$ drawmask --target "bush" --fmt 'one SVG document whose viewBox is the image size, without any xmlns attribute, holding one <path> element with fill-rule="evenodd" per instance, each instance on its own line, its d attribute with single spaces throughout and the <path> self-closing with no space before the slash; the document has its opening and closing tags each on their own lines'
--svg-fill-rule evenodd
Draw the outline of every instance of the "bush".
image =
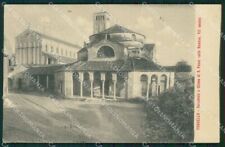
<svg viewBox="0 0 225 147">
<path fill-rule="evenodd" d="M 148 124 L 147 125 L 146 135 L 148 136 L 149 141 L 154 142 L 189 142 L 193 141 L 194 133 L 194 105 L 193 100 L 194 88 L 192 87 L 186 87 L 185 90 L 181 90 L 180 91 L 178 87 L 175 87 L 175 88 L 161 95 L 157 98 L 153 99 L 151 99 L 146 103 L 147 119 Z"/>
</svg>

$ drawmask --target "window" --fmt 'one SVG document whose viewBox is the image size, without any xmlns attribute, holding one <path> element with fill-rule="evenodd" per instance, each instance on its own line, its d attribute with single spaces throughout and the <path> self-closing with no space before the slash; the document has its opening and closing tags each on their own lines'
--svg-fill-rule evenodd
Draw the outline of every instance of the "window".
<svg viewBox="0 0 225 147">
<path fill-rule="evenodd" d="M 166 89 L 167 80 L 167 76 L 166 75 L 162 75 L 160 79 L 160 93 L 164 92 Z"/>
<path fill-rule="evenodd" d="M 140 79 L 141 83 L 141 95 L 145 97 L 146 95 L 147 97 L 147 91 L 148 87 L 147 89 L 148 85 L 147 87 L 148 83 L 148 79 L 147 75 L 141 75 Z"/>
<path fill-rule="evenodd" d="M 136 40 L 136 36 L 137 35 L 133 34 L 132 35 L 133 40 Z"/>
<path fill-rule="evenodd" d="M 100 58 L 111 58 L 115 56 L 113 48 L 112 48 L 108 46 L 104 46 L 100 48 L 97 53 L 97 57 Z"/>
<path fill-rule="evenodd" d="M 51 64 L 51 59 L 49 58 L 47 58 L 47 63 L 50 64 Z"/>
<path fill-rule="evenodd" d="M 59 48 L 58 49 L 57 47 L 56 52 L 59 53 Z"/>
</svg>

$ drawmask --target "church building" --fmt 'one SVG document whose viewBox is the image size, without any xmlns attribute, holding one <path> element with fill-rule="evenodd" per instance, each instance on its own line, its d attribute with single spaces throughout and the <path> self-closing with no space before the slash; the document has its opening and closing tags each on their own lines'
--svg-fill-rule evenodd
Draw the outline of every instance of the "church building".
<svg viewBox="0 0 225 147">
<path fill-rule="evenodd" d="M 155 62 L 155 43 L 148 43 L 145 41 L 146 37 L 142 34 L 131 30 L 117 24 L 110 26 L 110 15 L 106 12 L 98 12 L 93 15 L 93 34 L 89 38 L 89 42 L 85 43 L 83 47 L 77 52 L 77 61 L 67 64 L 60 65 L 56 62 L 51 66 L 37 66 L 29 68 L 26 72 L 33 75 L 35 81 L 39 82 L 43 87 L 63 96 L 73 98 L 84 98 L 117 99 L 132 98 L 141 97 L 146 98 L 155 97 L 174 87 L 175 77 L 175 72 L 190 72 L 191 68 L 190 67 L 177 70 L 176 66 L 161 66 Z M 49 63 L 46 60 L 42 63 Z"/>
<path fill-rule="evenodd" d="M 93 34 L 89 38 L 89 42 L 84 45 L 77 53 L 78 61 L 58 71 L 57 70 L 58 87 L 57 92 L 62 93 L 67 96 L 74 97 L 107 98 L 117 99 L 119 98 L 152 97 L 157 96 L 174 86 L 175 74 L 175 67 L 161 66 L 154 62 L 155 54 L 155 44 L 145 42 L 145 35 L 135 32 L 117 24 L 110 27 L 110 18 L 108 12 L 100 12 L 95 14 L 94 13 Z M 59 84 L 63 81 L 61 86 Z"/>
<path fill-rule="evenodd" d="M 81 48 L 79 46 L 62 40 L 54 37 L 49 36 L 39 32 L 32 30 L 29 28 L 18 35 L 17 34 L 16 41 L 16 58 L 17 56 L 16 64 L 21 65 L 38 65 L 57 64 L 70 63 L 75 61 L 76 57 L 76 51 Z"/>
</svg>

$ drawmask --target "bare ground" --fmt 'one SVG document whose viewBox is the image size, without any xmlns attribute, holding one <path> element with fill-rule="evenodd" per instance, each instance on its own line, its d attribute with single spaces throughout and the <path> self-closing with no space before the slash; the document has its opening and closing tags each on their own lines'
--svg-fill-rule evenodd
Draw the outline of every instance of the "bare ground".
<svg viewBox="0 0 225 147">
<path fill-rule="evenodd" d="M 45 96 L 17 93 L 12 93 L 4 99 L 3 130 L 3 142 L 62 142 L 66 143 L 87 142 L 129 142 L 146 142 L 145 133 L 145 128 L 146 114 L 143 107 L 144 107 L 142 103 L 119 102 L 105 102 L 98 100 L 79 101 L 72 99 L 52 99 Z"/>
</svg>

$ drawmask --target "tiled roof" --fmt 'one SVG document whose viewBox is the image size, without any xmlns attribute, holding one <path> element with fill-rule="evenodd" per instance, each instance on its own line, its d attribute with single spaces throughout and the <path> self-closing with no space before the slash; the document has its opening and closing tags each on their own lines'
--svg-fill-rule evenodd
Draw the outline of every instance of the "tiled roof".
<svg viewBox="0 0 225 147">
<path fill-rule="evenodd" d="M 49 39 L 57 42 L 62 43 L 69 46 L 73 47 L 77 49 L 78 49 L 82 48 L 80 46 L 66 41 L 53 37 L 42 33 L 35 30 L 31 30 L 30 28 L 28 29 L 27 29 L 17 36 L 17 37 L 25 33 L 27 34 L 28 33 L 34 33 L 38 34 L 43 37 L 47 39 Z"/>
<path fill-rule="evenodd" d="M 133 31 L 122 26 L 116 24 L 116 25 L 113 26 L 105 30 L 102 30 L 104 31 L 97 33 L 99 34 L 103 34 L 118 33 L 134 33 L 144 36 L 144 35 Z"/>
<path fill-rule="evenodd" d="M 166 72 L 168 68 L 166 67 L 164 68 L 161 66 L 152 61 L 147 60 L 142 58 L 131 58 L 126 60 L 110 61 L 80 61 L 71 65 L 70 69 L 72 70 L 79 71 L 159 71 L 166 70 Z"/>
<path fill-rule="evenodd" d="M 176 66 L 161 66 L 154 62 L 141 58 L 131 58 L 126 60 L 108 61 L 78 61 L 73 63 L 67 64 L 50 65 L 32 66 L 28 67 L 27 71 L 31 74 L 53 74 L 60 71 L 109 71 L 120 72 L 139 71 L 160 71 L 181 72 L 183 71 L 177 71 L 177 70 Z M 191 72 L 186 70 L 185 70 L 182 72 Z"/>
<path fill-rule="evenodd" d="M 71 63 L 76 61 L 76 59 L 62 56 L 59 57 L 59 62 L 64 63 Z"/>
<path fill-rule="evenodd" d="M 78 45 L 74 44 L 71 43 L 57 38 L 49 36 L 45 34 L 39 33 L 38 31 L 38 35 L 39 34 L 45 38 L 56 41 L 57 42 L 62 43 L 69 46 L 79 49 L 82 48 Z"/>
<path fill-rule="evenodd" d="M 37 74 L 41 75 L 42 74 L 53 74 L 59 70 L 62 69 L 66 68 L 67 65 L 63 64 L 59 64 L 55 65 L 44 65 L 30 66 L 29 69 L 28 68 L 26 72 L 30 73 L 31 74 L 35 74 L 33 75 Z"/>
<path fill-rule="evenodd" d="M 124 65 L 124 60 L 120 60 L 118 61 L 85 61 L 87 62 L 82 61 L 75 63 L 71 66 L 71 70 L 88 71 L 116 71 Z"/>
<path fill-rule="evenodd" d="M 77 59 L 73 58 L 62 56 L 57 55 L 45 52 L 43 52 L 44 54 L 54 59 L 58 60 L 58 62 L 65 63 L 71 63 L 77 61 L 75 60 Z"/>
</svg>

